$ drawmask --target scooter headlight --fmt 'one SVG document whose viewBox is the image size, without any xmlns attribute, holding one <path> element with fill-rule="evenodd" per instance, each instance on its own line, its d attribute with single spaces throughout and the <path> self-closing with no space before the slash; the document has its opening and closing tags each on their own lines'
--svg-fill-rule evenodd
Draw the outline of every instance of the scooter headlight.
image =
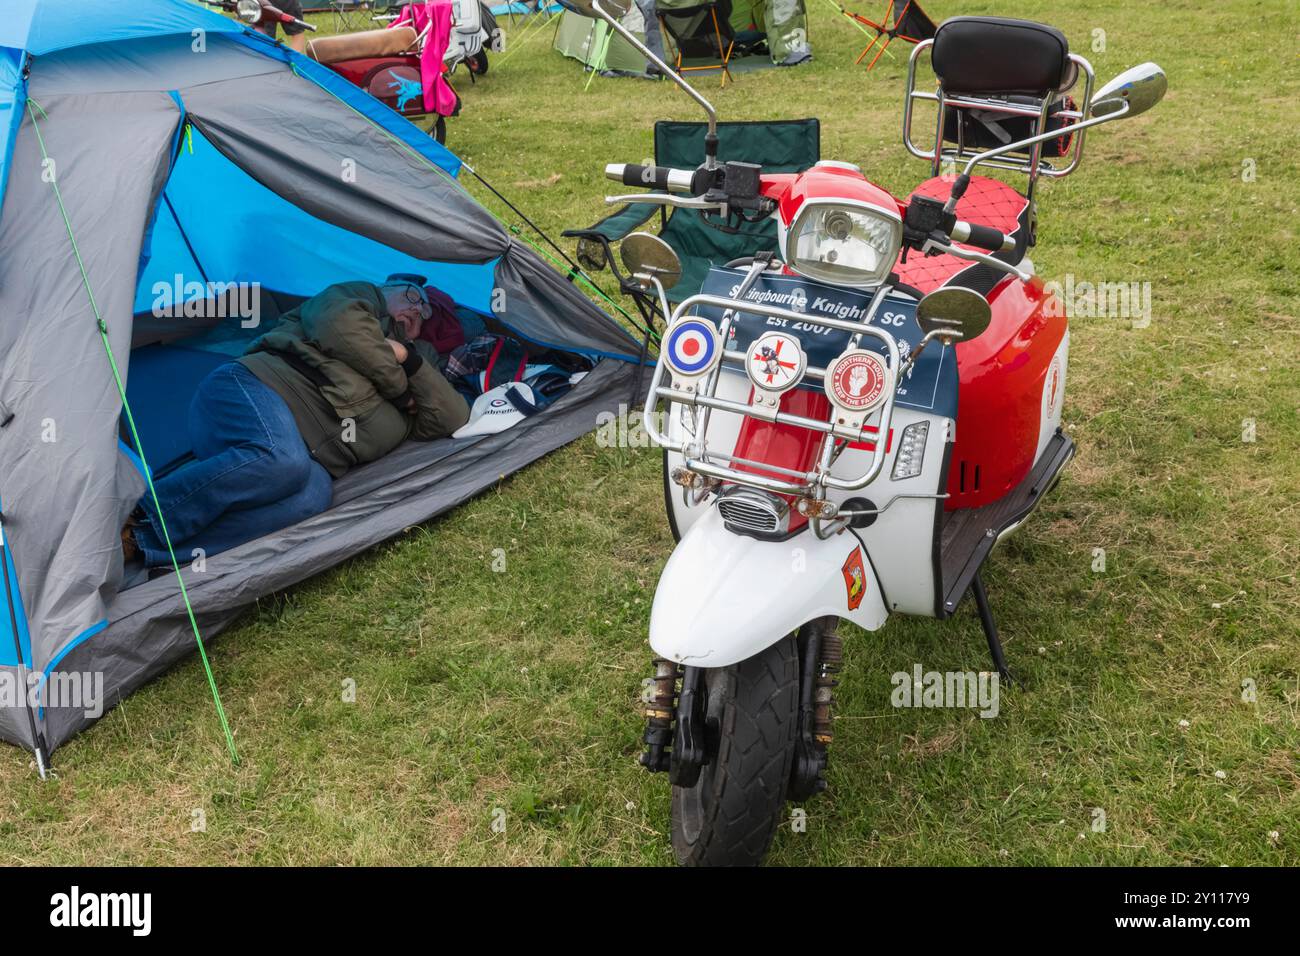
<svg viewBox="0 0 1300 956">
<path fill-rule="evenodd" d="M 865 204 L 825 203 L 810 201 L 799 212 L 787 236 L 786 260 L 793 270 L 810 278 L 839 285 L 866 286 L 879 284 L 888 276 L 896 261 L 901 244 L 902 224 L 898 215 L 880 207 Z"/>
</svg>

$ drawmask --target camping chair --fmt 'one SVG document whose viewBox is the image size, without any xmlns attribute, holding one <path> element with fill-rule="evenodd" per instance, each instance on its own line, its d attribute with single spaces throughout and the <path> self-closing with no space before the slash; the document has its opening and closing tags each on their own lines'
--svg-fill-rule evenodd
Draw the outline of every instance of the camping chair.
<svg viewBox="0 0 1300 956">
<path fill-rule="evenodd" d="M 642 228 L 657 213 L 660 218 L 659 235 L 675 250 L 682 262 L 682 277 L 666 294 L 675 304 L 698 292 L 711 265 L 724 265 L 731 260 L 778 248 L 775 221 L 744 223 L 735 235 L 706 226 L 695 211 L 658 208 L 645 204 L 629 204 L 586 230 L 567 230 L 562 235 L 607 246 Z M 805 171 L 820 159 L 820 128 L 818 119 L 763 122 L 726 122 L 718 123 L 719 157 L 761 164 L 765 173 Z M 704 136 L 708 125 L 700 122 L 659 121 L 654 126 L 655 165 L 694 169 L 704 161 Z"/>
<path fill-rule="evenodd" d="M 729 63 L 735 44 L 735 33 L 730 21 L 730 0 L 709 0 L 709 2 L 671 7 L 663 3 L 657 4 L 656 9 L 661 28 L 671 39 L 676 51 L 675 69 L 679 73 L 697 71 L 720 70 L 721 87 L 731 78 Z M 683 67 L 683 58 L 688 55 L 717 61 Z"/>
<path fill-rule="evenodd" d="M 335 33 L 345 33 L 367 28 L 371 12 L 364 0 L 329 0 L 328 7 L 333 16 L 333 29 Z"/>
<path fill-rule="evenodd" d="M 884 15 L 879 23 L 861 15 L 854 13 L 834 2 L 840 13 L 854 21 L 868 35 L 875 34 L 857 58 L 854 63 L 859 65 L 880 40 L 884 41 L 868 66 L 868 70 L 872 69 L 894 39 L 898 39 L 914 44 L 935 37 L 936 26 L 915 0 L 888 0 Z"/>
</svg>

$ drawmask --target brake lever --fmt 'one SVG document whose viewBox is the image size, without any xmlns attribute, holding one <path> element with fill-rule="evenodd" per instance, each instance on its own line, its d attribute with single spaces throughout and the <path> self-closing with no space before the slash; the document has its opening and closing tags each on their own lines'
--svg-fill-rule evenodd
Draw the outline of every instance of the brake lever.
<svg viewBox="0 0 1300 956">
<path fill-rule="evenodd" d="M 1009 263 L 986 254 L 954 246 L 949 243 L 942 242 L 932 237 L 927 239 L 921 247 L 921 251 L 924 255 L 945 254 L 979 263 L 1017 277 L 1027 283 L 1033 278 L 1032 274 L 1028 273 Z"/>
<path fill-rule="evenodd" d="M 694 197 L 685 197 L 661 193 L 642 193 L 618 196 L 605 196 L 606 205 L 612 205 L 628 203 L 639 203 L 663 206 L 669 206 L 706 211 L 720 208 L 719 203 L 705 202 L 702 198 Z"/>
</svg>

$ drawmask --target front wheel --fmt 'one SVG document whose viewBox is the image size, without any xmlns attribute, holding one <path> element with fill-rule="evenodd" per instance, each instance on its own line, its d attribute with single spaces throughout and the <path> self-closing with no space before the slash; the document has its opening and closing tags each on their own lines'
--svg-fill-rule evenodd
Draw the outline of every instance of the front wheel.
<svg viewBox="0 0 1300 956">
<path fill-rule="evenodd" d="M 693 866 L 756 865 L 761 862 L 781 821 L 794 756 L 797 727 L 800 671 L 795 637 L 787 636 L 761 653 L 729 667 L 706 670 L 703 675 L 705 747 L 710 756 L 693 787 L 672 787 L 672 843 L 678 863 Z"/>
</svg>

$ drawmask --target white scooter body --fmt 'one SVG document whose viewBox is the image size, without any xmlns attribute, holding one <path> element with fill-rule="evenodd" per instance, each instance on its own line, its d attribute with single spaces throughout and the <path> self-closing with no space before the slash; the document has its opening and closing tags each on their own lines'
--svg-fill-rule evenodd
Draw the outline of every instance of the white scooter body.
<svg viewBox="0 0 1300 956">
<path fill-rule="evenodd" d="M 880 628 L 888 616 L 877 579 L 860 540 L 851 532 L 823 540 L 808 532 L 785 541 L 763 541 L 727 530 L 717 509 L 711 507 L 691 527 L 672 554 L 660 578 L 651 613 L 650 644 L 657 655 L 688 666 L 723 667 L 747 659 L 814 618 L 826 616 L 843 617 L 868 631 Z M 850 587 L 861 588 L 856 610 L 848 610 L 845 597 Z M 858 576 L 854 585 L 846 584 L 845 573 Z M 780 581 L 782 588 L 754 586 Z"/>
<path fill-rule="evenodd" d="M 659 580 L 651 615 L 649 641 L 656 655 L 689 666 L 723 667 L 754 656 L 814 618 L 838 616 L 872 632 L 883 626 L 891 609 L 933 617 L 936 610 L 934 527 L 939 518 L 934 497 L 896 500 L 867 528 L 845 530 L 823 541 L 808 528 L 782 541 L 765 541 L 727 529 L 713 499 L 695 505 L 681 487 L 670 484 L 667 503 L 680 539 Z M 892 430 L 896 435 L 914 420 L 929 419 L 930 431 L 920 475 L 896 482 L 890 477 L 897 447 L 891 451 L 880 476 L 868 489 L 872 501 L 881 507 L 895 495 L 940 493 L 946 444 L 952 440 L 952 420 L 895 407 Z M 741 416 L 716 411 L 710 426 L 710 443 L 729 451 L 739 431 Z M 748 395 L 748 381 L 742 373 L 724 374 L 717 394 L 739 399 Z M 849 450 L 837 461 L 833 474 L 861 473 L 868 452 Z M 670 406 L 668 428 L 671 437 L 680 438 L 680 406 Z M 856 548 L 860 556 L 863 592 L 860 597 L 850 588 L 858 563 L 851 560 Z M 668 451 L 669 469 L 681 465 L 681 455 Z M 827 496 L 840 504 L 850 495 L 834 491 Z"/>
</svg>

